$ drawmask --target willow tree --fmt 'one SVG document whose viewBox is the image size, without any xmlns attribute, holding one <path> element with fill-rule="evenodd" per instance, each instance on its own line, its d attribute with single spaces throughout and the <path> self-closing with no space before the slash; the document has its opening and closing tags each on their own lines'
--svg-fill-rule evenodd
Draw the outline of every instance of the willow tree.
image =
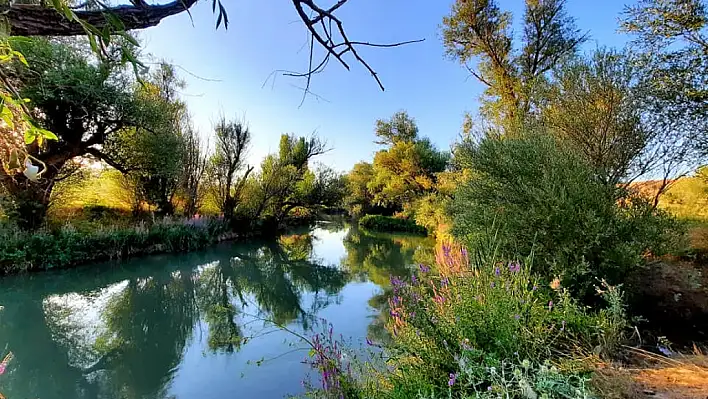
<svg viewBox="0 0 708 399">
<path fill-rule="evenodd" d="M 485 116 L 500 126 L 514 124 L 536 110 L 536 90 L 547 74 L 562 58 L 574 54 L 579 45 L 587 38 L 575 28 L 574 20 L 565 13 L 565 0 L 526 0 L 525 12 L 519 52 L 515 50 L 511 24 L 512 14 L 501 9 L 495 0 L 457 0 L 453 5 L 450 15 L 443 19 L 443 39 L 448 56 L 464 65 L 474 77 L 486 86 L 482 111 Z"/>
<path fill-rule="evenodd" d="M 74 47 L 41 39 L 17 40 L 15 45 L 25 56 L 27 63 L 14 62 L 2 71 L 10 82 L 20 90 L 20 96 L 29 99 L 32 105 L 31 116 L 38 125 L 54 133 L 56 140 L 34 140 L 24 149 L 34 164 L 43 164 L 43 171 L 37 176 L 16 169 L 0 168 L 0 182 L 9 200 L 5 207 L 23 227 L 33 228 L 41 224 L 46 214 L 54 185 L 84 165 L 79 161 L 83 157 L 92 157 L 122 169 L 102 147 L 110 136 L 121 130 L 143 123 L 131 81 L 132 77 L 125 74 L 119 63 L 110 58 L 99 60 Z"/>
</svg>

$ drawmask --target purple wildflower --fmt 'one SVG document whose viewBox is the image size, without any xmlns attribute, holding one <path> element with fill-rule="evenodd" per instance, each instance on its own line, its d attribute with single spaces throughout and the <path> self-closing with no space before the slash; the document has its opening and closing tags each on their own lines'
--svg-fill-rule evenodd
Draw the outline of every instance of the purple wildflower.
<svg viewBox="0 0 708 399">
<path fill-rule="evenodd" d="M 532 289 L 534 291 L 536 291 L 538 288 L 538 286 L 534 285 Z"/>
<path fill-rule="evenodd" d="M 404 286 L 405 284 L 401 279 L 395 276 L 390 276 L 390 281 L 391 285 L 395 288 L 398 288 Z"/>
<path fill-rule="evenodd" d="M 426 273 L 428 273 L 430 271 L 430 267 L 426 266 L 422 264 L 420 264 L 419 267 L 421 272 Z"/>
<path fill-rule="evenodd" d="M 663 354 L 668 357 L 672 355 L 674 353 L 666 347 L 662 346 L 658 346 L 658 350 Z"/>
<path fill-rule="evenodd" d="M 445 277 L 441 279 L 441 287 L 444 287 L 448 285 L 449 283 L 449 281 L 447 277 Z"/>
<path fill-rule="evenodd" d="M 394 296 L 392 299 L 393 304 L 396 305 L 400 305 L 401 301 L 401 297 L 399 296 Z"/>
<path fill-rule="evenodd" d="M 462 248 L 461 251 L 462 256 L 466 258 L 468 257 L 468 253 L 466 249 L 467 248 Z"/>
<path fill-rule="evenodd" d="M 457 376 L 458 375 L 454 373 L 450 373 L 450 379 L 449 377 L 448 385 L 451 387 L 455 384 Z"/>
<path fill-rule="evenodd" d="M 417 277 L 414 275 L 412 275 L 411 278 L 411 282 L 413 285 L 417 284 L 418 280 L 417 282 Z"/>
<path fill-rule="evenodd" d="M 437 302 L 442 304 L 445 300 L 445 298 L 439 295 L 435 296 L 434 300 Z"/>
<path fill-rule="evenodd" d="M 499 267 L 495 267 L 495 271 L 494 272 L 496 276 L 499 276 L 500 274 L 500 269 Z"/>
<path fill-rule="evenodd" d="M 518 262 L 514 261 L 509 263 L 509 270 L 514 273 L 519 272 L 521 269 L 520 265 Z"/>
<path fill-rule="evenodd" d="M 4 374 L 6 370 L 6 364 L 4 363 L 0 363 L 0 375 Z"/>
<path fill-rule="evenodd" d="M 552 310 L 554 304 L 552 300 L 550 302 L 549 300 L 548 307 L 549 311 Z"/>
<path fill-rule="evenodd" d="M 520 319 L 520 315 L 516 314 L 517 315 L 514 315 L 515 320 L 519 320 Z"/>
<path fill-rule="evenodd" d="M 366 341 L 367 345 L 372 346 L 374 345 L 372 341 L 371 341 L 369 337 L 366 337 Z"/>
<path fill-rule="evenodd" d="M 490 286 L 492 287 L 490 288 L 494 288 L 495 286 L 495 282 L 491 282 Z"/>
<path fill-rule="evenodd" d="M 487 390 L 489 391 L 493 391 L 491 390 L 493 389 L 491 385 L 489 386 L 488 386 Z"/>
</svg>

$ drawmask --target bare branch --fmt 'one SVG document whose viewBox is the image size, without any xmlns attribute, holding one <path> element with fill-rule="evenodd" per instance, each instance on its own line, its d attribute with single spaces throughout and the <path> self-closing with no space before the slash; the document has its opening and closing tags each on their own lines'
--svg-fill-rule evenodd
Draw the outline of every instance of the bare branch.
<svg viewBox="0 0 708 399">
<path fill-rule="evenodd" d="M 289 76 L 298 75 L 307 79 L 306 92 L 309 88 L 311 78 L 313 74 L 319 72 L 332 56 L 336 59 L 349 71 L 349 66 L 342 56 L 350 51 L 356 60 L 368 70 L 381 89 L 385 90 L 383 85 L 374 69 L 358 54 L 355 46 L 362 46 L 386 48 L 396 47 L 408 44 L 422 42 L 424 39 L 387 44 L 381 44 L 358 41 L 350 41 L 344 29 L 342 21 L 333 13 L 349 0 L 340 0 L 333 6 L 326 10 L 320 7 L 312 0 L 292 0 L 299 15 L 311 34 L 311 41 L 310 64 L 307 72 L 296 74 L 289 74 Z M 317 67 L 312 68 L 312 50 L 316 40 L 328 53 Z M 305 10 L 306 6 L 315 16 L 311 18 Z M 335 43 L 335 32 L 340 39 L 340 43 Z M 318 23 L 322 27 L 322 34 L 316 27 Z M 340 51 L 335 50 L 341 47 L 345 48 Z M 336 25 L 336 33 L 332 28 Z"/>
</svg>

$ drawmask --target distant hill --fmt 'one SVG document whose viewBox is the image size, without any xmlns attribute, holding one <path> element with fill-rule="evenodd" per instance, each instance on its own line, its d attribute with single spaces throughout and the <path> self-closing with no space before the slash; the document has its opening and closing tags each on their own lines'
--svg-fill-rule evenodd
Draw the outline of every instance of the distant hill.
<svg viewBox="0 0 708 399">
<path fill-rule="evenodd" d="M 708 221 L 708 183 L 701 179 L 696 177 L 685 177 L 676 181 L 671 181 L 670 189 L 660 197 L 659 207 L 667 210 L 682 218 L 698 219 Z M 662 183 L 660 180 L 649 180 L 647 181 L 636 182 L 629 186 L 649 198 L 653 198 Z"/>
</svg>

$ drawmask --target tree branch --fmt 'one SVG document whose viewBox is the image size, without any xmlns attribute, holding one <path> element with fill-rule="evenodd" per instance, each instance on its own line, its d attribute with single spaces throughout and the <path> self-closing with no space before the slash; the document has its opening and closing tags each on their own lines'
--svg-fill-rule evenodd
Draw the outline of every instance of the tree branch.
<svg viewBox="0 0 708 399">
<path fill-rule="evenodd" d="M 83 26 L 75 20 L 70 21 L 55 9 L 40 5 L 14 4 L 0 6 L 0 13 L 6 18 L 9 25 L 11 36 L 69 36 L 82 35 L 86 32 Z M 111 14 L 119 19 L 124 25 L 126 30 L 142 29 L 155 26 L 164 18 L 186 11 L 194 5 L 198 0 L 176 0 L 167 4 L 151 5 L 143 4 L 138 7 L 134 4 L 111 7 L 101 10 L 79 10 L 73 11 L 79 19 L 101 30 L 106 26 L 110 26 L 106 14 Z"/>
<path fill-rule="evenodd" d="M 96 148 L 95 147 L 91 147 L 86 149 L 86 153 L 87 153 L 105 162 L 117 170 L 124 174 L 129 172 L 129 170 L 110 158 L 110 157 Z"/>
</svg>

